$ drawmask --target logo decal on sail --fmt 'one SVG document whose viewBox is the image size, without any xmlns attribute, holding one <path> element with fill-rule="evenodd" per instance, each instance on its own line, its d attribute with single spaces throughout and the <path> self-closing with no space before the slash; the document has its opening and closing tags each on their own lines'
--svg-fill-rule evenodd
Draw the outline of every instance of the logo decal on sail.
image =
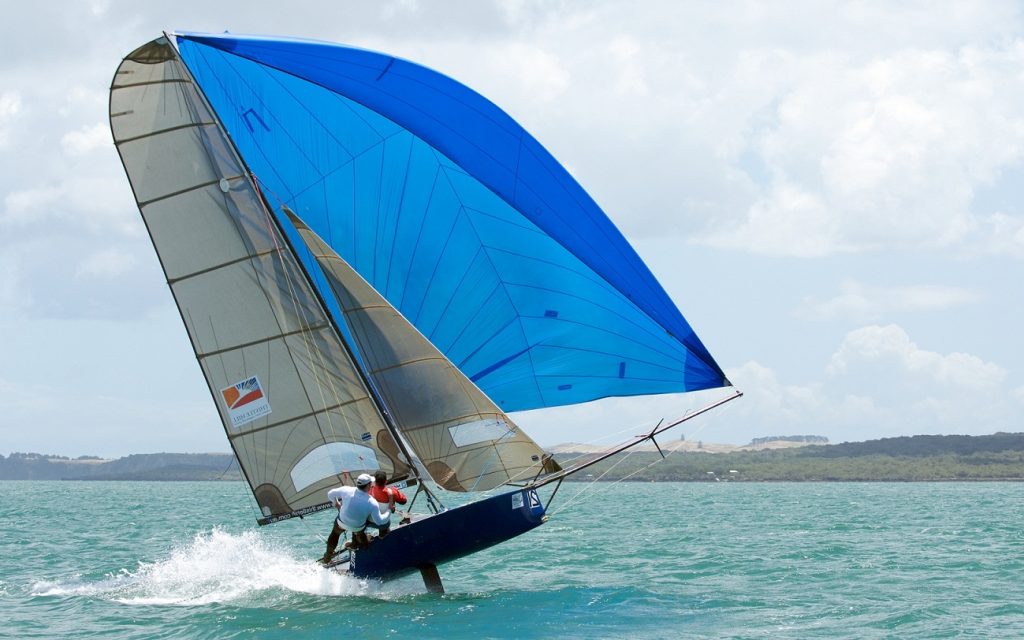
<svg viewBox="0 0 1024 640">
<path fill-rule="evenodd" d="M 271 408 L 257 377 L 253 376 L 221 390 L 222 397 L 224 401 L 232 427 L 238 427 L 271 413 Z"/>
</svg>

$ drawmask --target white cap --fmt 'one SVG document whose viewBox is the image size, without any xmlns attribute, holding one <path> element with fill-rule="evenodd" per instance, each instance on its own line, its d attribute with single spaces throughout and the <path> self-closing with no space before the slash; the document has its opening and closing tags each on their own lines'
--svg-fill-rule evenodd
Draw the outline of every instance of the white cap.
<svg viewBox="0 0 1024 640">
<path fill-rule="evenodd" d="M 363 473 L 358 476 L 356 480 L 356 486 L 361 487 L 367 486 L 373 482 L 373 478 L 369 474 Z"/>
</svg>

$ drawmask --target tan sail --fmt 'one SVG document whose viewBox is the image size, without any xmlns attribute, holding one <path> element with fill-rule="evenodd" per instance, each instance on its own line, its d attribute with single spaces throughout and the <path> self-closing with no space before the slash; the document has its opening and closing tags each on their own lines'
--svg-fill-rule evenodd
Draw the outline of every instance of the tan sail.
<svg viewBox="0 0 1024 640">
<path fill-rule="evenodd" d="M 404 475 L 410 471 L 342 340 L 293 253 L 273 221 L 248 173 L 167 38 L 158 38 L 127 56 L 115 75 L 110 94 L 111 129 L 137 201 L 232 446 L 264 516 L 261 523 L 324 508 L 326 489 L 363 472 L 384 469 L 389 476 Z"/>
<path fill-rule="evenodd" d="M 542 471 L 549 472 L 559 469 L 557 464 L 373 288 L 292 212 L 285 210 L 320 266 L 344 314 L 347 328 L 355 339 L 359 356 L 384 406 L 390 413 L 396 427 L 433 479 L 446 489 L 456 491 L 484 491 L 512 481 L 532 479 Z"/>
</svg>

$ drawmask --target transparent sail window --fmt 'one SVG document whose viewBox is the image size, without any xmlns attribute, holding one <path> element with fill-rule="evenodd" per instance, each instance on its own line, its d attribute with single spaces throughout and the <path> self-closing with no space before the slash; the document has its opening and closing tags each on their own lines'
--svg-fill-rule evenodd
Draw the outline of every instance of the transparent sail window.
<svg viewBox="0 0 1024 640">
<path fill-rule="evenodd" d="M 300 491 L 320 480 L 351 470 L 362 471 L 379 469 L 380 466 L 374 451 L 368 447 L 344 442 L 332 442 L 318 447 L 307 454 L 292 468 L 290 475 L 296 491 Z"/>
<path fill-rule="evenodd" d="M 514 432 L 514 428 L 505 421 L 498 419 L 485 419 L 449 427 L 449 431 L 456 446 L 463 447 L 484 442 L 488 442 L 501 439 Z"/>
</svg>

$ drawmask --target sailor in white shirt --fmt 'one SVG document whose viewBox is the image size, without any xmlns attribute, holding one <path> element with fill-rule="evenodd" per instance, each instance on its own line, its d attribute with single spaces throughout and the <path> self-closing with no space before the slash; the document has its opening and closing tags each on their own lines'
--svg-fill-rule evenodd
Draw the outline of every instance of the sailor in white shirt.
<svg viewBox="0 0 1024 640">
<path fill-rule="evenodd" d="M 386 515 L 382 514 L 380 504 L 368 493 L 373 480 L 369 474 L 360 474 L 356 480 L 356 487 L 342 486 L 330 490 L 326 496 L 339 510 L 332 532 L 327 540 L 327 549 L 322 561 L 326 564 L 331 560 L 342 532 L 348 529 L 352 534 L 351 546 L 355 548 L 364 547 L 370 542 L 364 530 L 368 525 L 381 530 L 385 534 L 390 525 L 390 510 Z"/>
</svg>

